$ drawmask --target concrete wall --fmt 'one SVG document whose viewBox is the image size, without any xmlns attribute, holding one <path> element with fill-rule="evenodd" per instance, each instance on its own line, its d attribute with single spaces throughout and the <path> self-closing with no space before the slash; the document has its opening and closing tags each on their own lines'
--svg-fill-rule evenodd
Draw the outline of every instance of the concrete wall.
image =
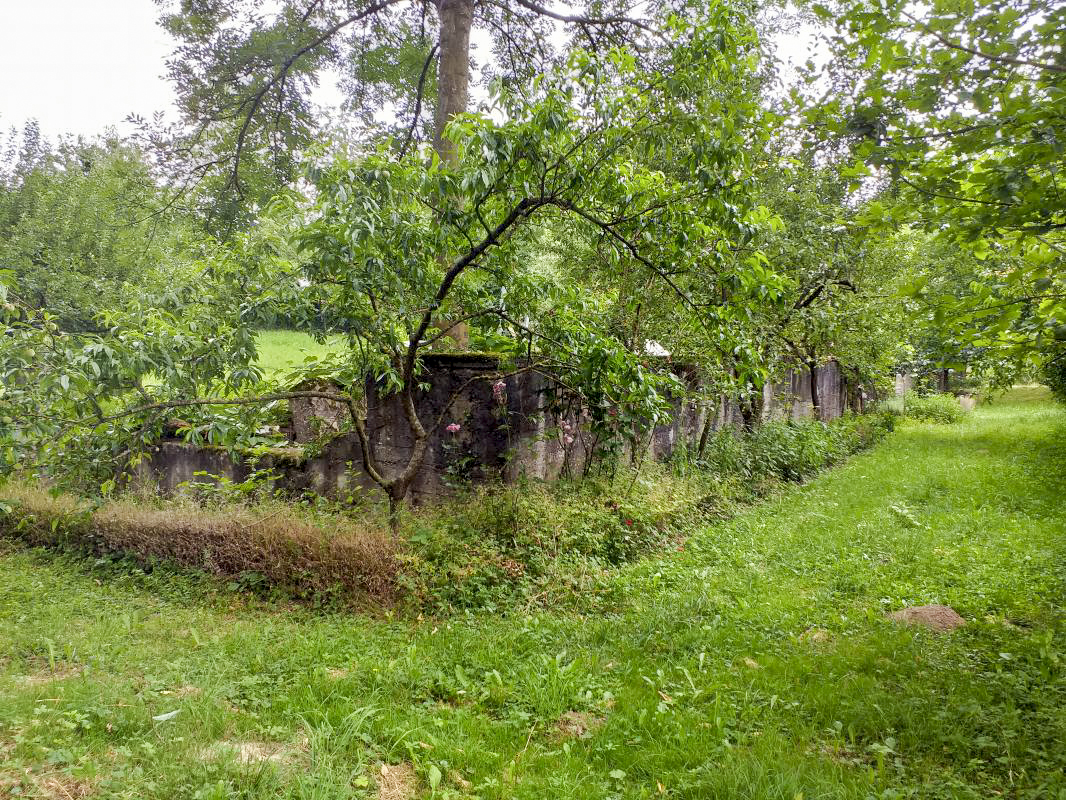
<svg viewBox="0 0 1066 800">
<path fill-rule="evenodd" d="M 515 481 L 521 477 L 552 481 L 565 474 L 580 474 L 597 443 L 588 426 L 584 410 L 547 377 L 533 371 L 501 376 L 499 361 L 492 356 L 438 354 L 422 358 L 424 389 L 416 394 L 416 406 L 429 434 L 426 455 L 409 492 L 415 501 L 441 496 L 456 482 L 493 480 Z M 377 486 L 363 471 L 359 439 L 351 429 L 348 406 L 323 399 L 291 400 L 290 447 L 271 450 L 253 462 L 216 447 L 199 447 L 175 440 L 162 442 L 135 468 L 135 480 L 156 484 L 163 492 L 175 492 L 182 483 L 209 480 L 197 471 L 243 481 L 254 469 L 271 469 L 279 476 L 275 486 L 290 492 L 310 491 L 332 497 Z M 713 404 L 678 397 L 670 421 L 649 431 L 642 451 L 628 456 L 667 459 L 681 443 L 695 446 L 707 425 L 715 430 L 744 424 L 738 402 L 723 395 Z M 367 430 L 380 468 L 390 475 L 404 468 L 414 443 L 399 398 L 368 385 Z M 799 419 L 812 414 L 807 370 L 792 370 L 782 382 L 764 387 L 762 419 Z M 840 416 L 849 403 L 848 387 L 840 368 L 833 360 L 819 369 L 818 380 L 824 420 Z M 694 370 L 681 368 L 676 372 L 693 389 L 700 383 Z"/>
</svg>

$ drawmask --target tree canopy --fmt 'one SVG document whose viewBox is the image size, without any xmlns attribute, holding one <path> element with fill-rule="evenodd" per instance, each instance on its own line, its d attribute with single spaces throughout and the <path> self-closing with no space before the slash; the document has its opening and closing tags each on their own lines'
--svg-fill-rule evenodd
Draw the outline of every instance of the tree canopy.
<svg viewBox="0 0 1066 800">
<path fill-rule="evenodd" d="M 817 414 L 817 372 L 832 358 L 869 396 L 885 389 L 893 369 L 963 365 L 1007 383 L 1026 368 L 1060 364 L 1066 333 L 1062 261 L 1063 11 L 1025 0 L 913 6 L 841 0 L 806 8 L 825 36 L 828 55 L 781 106 L 765 12 L 741 2 L 591 3 L 562 12 L 538 2 L 370 0 L 263 3 L 252 0 L 161 1 L 162 23 L 180 43 L 169 65 L 183 119 L 171 130 L 145 123 L 138 137 L 46 146 L 33 128 L 9 150 L 0 193 L 6 334 L 0 347 L 0 440 L 9 468 L 75 476 L 84 486 L 112 486 L 181 409 L 188 435 L 225 445 L 257 446 L 283 400 L 311 394 L 349 404 L 368 473 L 395 503 L 405 496 L 438 420 L 423 417 L 417 407 L 423 353 L 474 346 L 503 355 L 507 370 L 538 370 L 575 392 L 603 433 L 625 438 L 655 425 L 680 387 L 667 360 L 682 361 L 705 375 L 702 403 L 723 392 L 740 399 L 746 426 L 759 421 L 764 388 L 794 367 L 805 368 Z M 263 375 L 256 363 L 256 330 L 278 320 L 321 336 L 342 336 L 347 348 L 282 377 Z M 365 386 L 398 395 L 415 444 L 405 465 L 379 464 L 364 428 Z M 343 136 L 315 113 L 314 88 L 337 75 L 344 93 Z M 340 380 L 341 393 L 293 388 L 323 375 Z M 470 39 L 482 36 L 492 43 L 474 64 Z"/>
<path fill-rule="evenodd" d="M 977 0 L 968 3 L 936 2 L 922 9 L 901 1 L 878 4 L 847 0 L 810 5 L 812 12 L 830 27 L 827 43 L 833 57 L 820 69 L 811 64 L 805 104 L 814 135 L 848 149 L 855 161 L 847 172 L 857 181 L 879 180 L 889 191 L 866 208 L 863 219 L 877 230 L 902 224 L 920 227 L 973 256 L 967 281 L 954 281 L 948 294 L 932 291 L 941 280 L 936 266 L 914 283 L 913 293 L 926 296 L 938 314 L 938 324 L 951 329 L 959 342 L 986 353 L 992 365 L 1023 364 L 1059 347 L 1066 336 L 1066 289 L 1061 262 L 1066 251 L 1066 180 L 1062 168 L 1066 136 L 1066 9 L 1035 0 Z"/>
</svg>

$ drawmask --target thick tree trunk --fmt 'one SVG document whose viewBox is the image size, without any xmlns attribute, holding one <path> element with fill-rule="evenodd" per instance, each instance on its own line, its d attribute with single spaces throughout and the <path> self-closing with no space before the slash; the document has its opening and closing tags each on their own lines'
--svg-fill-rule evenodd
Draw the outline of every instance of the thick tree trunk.
<svg viewBox="0 0 1066 800">
<path fill-rule="evenodd" d="M 443 135 L 447 123 L 454 115 L 466 112 L 468 104 L 470 62 L 469 57 L 469 43 L 473 17 L 473 0 L 438 0 L 438 8 L 440 28 L 440 48 L 438 72 L 438 100 L 435 121 L 435 135 L 434 146 L 443 161 L 452 162 L 455 157 L 454 145 L 446 140 Z"/>
<path fill-rule="evenodd" d="M 444 130 L 452 117 L 465 112 L 468 106 L 470 62 L 469 44 L 473 18 L 474 0 L 437 0 L 439 22 L 438 99 L 435 117 L 434 146 L 443 163 L 454 164 L 457 156 L 455 145 L 444 137 Z M 383 484 L 389 496 L 391 525 L 397 527 L 399 509 L 424 459 L 429 435 L 418 416 L 414 395 L 416 361 L 420 339 L 432 317 L 424 318 L 421 329 L 412 334 L 407 355 L 401 366 L 404 385 L 401 397 L 414 442 L 407 464 L 402 473 Z M 469 331 L 465 322 L 451 323 L 443 314 L 437 314 L 433 322 L 446 330 L 448 336 L 461 348 L 469 347 Z M 436 304 L 445 299 L 455 276 L 450 274 L 442 285 Z M 441 253 L 439 259 L 442 269 L 448 271 L 451 254 Z M 461 308 L 455 315 L 462 316 Z"/>
<path fill-rule="evenodd" d="M 467 111 L 469 98 L 469 84 L 470 62 L 469 43 L 473 17 L 474 0 L 438 0 L 439 25 L 438 98 L 435 120 L 434 147 L 444 163 L 454 163 L 456 156 L 455 145 L 444 137 L 445 127 L 452 117 Z M 447 328 L 447 334 L 457 347 L 464 349 L 469 347 L 469 328 L 466 322 L 457 322 Z M 449 325 L 443 317 L 440 321 L 442 327 Z"/>
</svg>

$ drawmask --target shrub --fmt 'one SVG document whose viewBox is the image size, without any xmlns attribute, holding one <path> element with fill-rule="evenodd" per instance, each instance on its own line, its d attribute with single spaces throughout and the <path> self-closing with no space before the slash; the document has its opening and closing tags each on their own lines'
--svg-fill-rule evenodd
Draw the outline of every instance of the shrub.
<svg viewBox="0 0 1066 800">
<path fill-rule="evenodd" d="M 332 519 L 329 531 L 284 505 L 253 509 L 236 505 L 214 512 L 186 503 L 170 503 L 158 508 L 128 501 L 111 502 L 96 508 L 70 496 L 54 496 L 42 490 L 8 485 L 3 491 L 4 509 L 0 515 L 0 534 L 18 537 L 32 545 L 85 550 L 101 556 L 131 556 L 145 564 L 159 558 L 235 580 L 243 586 L 271 586 L 302 599 L 387 602 L 394 598 L 399 565 L 394 542 L 384 529 L 364 527 L 342 518 Z"/>
<path fill-rule="evenodd" d="M 227 577 L 246 589 L 274 589 L 316 601 L 321 599 L 397 601 L 415 611 L 447 612 L 474 607 L 491 611 L 540 604 L 596 605 L 605 571 L 657 549 L 680 546 L 697 527 L 725 517 L 783 481 L 800 481 L 881 439 L 893 424 L 891 415 L 848 416 L 832 421 L 769 422 L 747 435 L 727 428 L 712 437 L 702 459 L 691 460 L 682 471 L 674 464 L 649 463 L 599 476 L 550 484 L 530 481 L 506 486 L 470 486 L 438 505 L 405 511 L 397 539 L 389 536 L 383 511 L 364 506 L 357 521 L 323 498 L 322 506 L 290 507 L 259 492 L 256 480 L 202 492 L 199 503 L 133 497 L 94 508 L 69 496 L 53 497 L 42 491 L 10 486 L 0 493 L 11 509 L 0 514 L 0 534 L 16 535 L 34 545 L 76 548 L 102 554 L 128 554 L 141 561 L 164 559 Z"/>
<path fill-rule="evenodd" d="M 907 393 L 904 399 L 904 413 L 907 417 L 921 421 L 940 423 L 957 423 L 962 419 L 964 412 L 957 398 L 951 394 L 932 394 L 923 396 L 915 393 Z"/>
<path fill-rule="evenodd" d="M 746 435 L 727 428 L 716 434 L 705 451 L 704 467 L 720 476 L 737 476 L 754 484 L 777 481 L 800 481 L 879 441 L 893 426 L 893 415 L 880 413 L 860 416 L 848 415 L 828 423 L 809 420 L 767 422 Z"/>
<path fill-rule="evenodd" d="M 1066 349 L 1047 356 L 1042 368 L 1042 382 L 1050 388 L 1054 396 L 1061 402 L 1066 403 Z"/>
<path fill-rule="evenodd" d="M 409 546 L 402 555 L 404 566 L 403 585 L 416 605 L 436 611 L 470 607 L 493 609 L 513 603 L 516 597 L 536 598 L 549 593 L 557 603 L 564 593 L 580 594 L 601 571 L 682 539 L 697 520 L 706 517 L 698 503 L 713 487 L 705 473 L 678 477 L 667 464 L 646 464 L 640 471 L 620 469 L 611 477 L 601 476 L 549 484 L 529 481 L 507 486 L 476 486 L 433 508 L 421 508 L 406 515 L 401 528 Z"/>
</svg>

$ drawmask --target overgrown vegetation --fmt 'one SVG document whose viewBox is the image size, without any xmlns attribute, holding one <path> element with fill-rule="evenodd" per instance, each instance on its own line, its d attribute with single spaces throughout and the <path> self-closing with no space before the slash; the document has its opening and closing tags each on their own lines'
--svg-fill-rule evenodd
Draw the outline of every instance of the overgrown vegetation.
<svg viewBox="0 0 1066 800">
<path fill-rule="evenodd" d="M 604 576 L 619 565 L 664 548 L 677 547 L 709 521 L 721 519 L 788 483 L 802 481 L 879 441 L 891 427 L 892 417 L 870 415 L 823 422 L 771 422 L 748 434 L 724 431 L 714 436 L 701 459 L 679 454 L 671 464 L 621 468 L 609 476 L 566 480 L 556 485 L 528 482 L 510 486 L 466 486 L 452 500 L 406 513 L 393 535 L 382 507 L 367 496 L 357 508 L 311 496 L 301 504 L 269 492 L 269 478 L 226 488 L 190 487 L 191 494 L 177 501 L 134 495 L 97 505 L 12 484 L 0 490 L 0 499 L 8 509 L 0 519 L 0 531 L 32 544 L 84 551 L 106 558 L 131 557 L 145 565 L 162 560 L 220 575 L 250 590 L 332 606 L 398 605 L 414 612 L 477 609 L 512 610 L 518 606 L 545 606 L 575 602 L 575 595 L 595 593 Z"/>
<path fill-rule="evenodd" d="M 620 470 L 609 478 L 595 478 L 553 486 L 530 484 L 492 490 L 472 488 L 469 493 L 426 514 L 412 513 L 404 527 L 410 547 L 405 580 L 421 607 L 452 611 L 470 608 L 507 609 L 517 603 L 530 607 L 566 603 L 592 607 L 611 568 L 662 549 L 683 548 L 686 539 L 711 521 L 727 518 L 746 505 L 786 485 L 803 480 L 880 440 L 891 426 L 891 417 L 844 418 L 830 423 L 769 423 L 746 435 L 725 430 L 714 437 L 703 458 L 689 461 L 682 453 L 670 464 Z"/>
<path fill-rule="evenodd" d="M 939 423 L 956 423 L 962 419 L 964 412 L 958 399 L 953 394 L 937 393 L 931 393 L 923 394 L 915 392 L 908 392 L 904 397 L 902 403 L 903 413 L 908 417 L 918 420 Z"/>
<path fill-rule="evenodd" d="M 24 548 L 0 551 L 0 772 L 4 785 L 31 795 L 59 785 L 104 797 L 376 798 L 384 762 L 407 776 L 413 796 L 508 798 L 578 797 L 684 796 L 982 798 L 1002 794 L 1028 800 L 1056 797 L 1066 788 L 1066 679 L 1063 648 L 1064 412 L 1031 390 L 978 410 L 957 427 L 906 425 L 883 444 L 807 484 L 793 484 L 764 504 L 700 529 L 683 546 L 608 575 L 582 613 L 530 610 L 412 619 L 319 614 L 270 604 L 158 566 L 148 574 Z M 881 613 L 925 601 L 949 603 L 968 620 L 965 628 L 943 637 L 894 626 Z"/>
<path fill-rule="evenodd" d="M 1065 797 L 1063 411 L 1032 391 L 968 415 L 951 395 L 906 396 L 900 435 L 829 476 L 816 474 L 882 439 L 896 417 L 874 413 L 829 421 L 839 407 L 887 409 L 895 370 L 924 376 L 914 385 L 950 391 L 949 370 L 983 390 L 1039 375 L 1066 397 L 1065 10 L 1041 0 L 805 1 L 777 9 L 740 0 L 552 3 L 529 0 L 159 0 L 160 22 L 178 44 L 167 64 L 178 104 L 174 125 L 143 121 L 135 136 L 48 141 L 32 122 L 0 153 L 0 527 L 26 546 L 0 550 L 0 794 L 144 797 L 529 797 Z M 244 453 L 280 443 L 289 401 L 329 403 L 372 496 L 278 498 L 263 471 L 173 500 L 120 494 L 144 458 L 168 435 Z M 512 415 L 507 379 L 531 378 L 560 447 L 582 445 L 584 470 L 556 484 L 468 485 L 517 451 L 497 449 L 483 466 L 456 444 L 474 428 L 425 403 L 428 356 L 469 358 L 481 350 L 483 409 L 501 440 L 544 410 Z M 944 638 L 890 626 L 885 611 L 931 601 L 955 605 L 969 624 Z M 431 454 L 457 494 L 431 509 L 406 507 Z M 820 46 L 798 74 L 775 59 L 775 44 L 805 22 Z M 311 90 L 338 74 L 345 101 L 340 124 L 322 122 Z M 640 455 L 668 420 L 672 461 L 654 464 Z M 784 395 L 809 421 L 773 421 Z M 823 394 L 827 364 L 845 380 Z"/>
<path fill-rule="evenodd" d="M 107 559 L 131 558 L 146 566 L 162 561 L 223 576 L 250 590 L 273 590 L 320 604 L 339 599 L 347 603 L 387 605 L 395 599 L 399 567 L 395 541 L 384 529 L 335 515 L 324 520 L 280 502 L 261 507 L 228 504 L 223 508 L 206 508 L 191 501 L 170 502 L 135 496 L 94 506 L 64 495 L 54 496 L 39 489 L 8 485 L 0 489 L 4 506 L 0 523 L 5 534 L 33 546 L 45 546 L 80 552 Z"/>
<path fill-rule="evenodd" d="M 0 191 L 11 264 L 0 276 L 6 336 L 0 339 L 0 447 L 3 469 L 94 495 L 107 494 L 177 415 L 220 445 L 256 445 L 294 385 L 329 377 L 345 388 L 333 400 L 349 404 L 365 472 L 398 509 L 407 497 L 440 421 L 417 407 L 423 354 L 474 347 L 503 355 L 502 370 L 549 375 L 611 440 L 611 453 L 639 441 L 681 394 L 696 404 L 724 394 L 738 401 L 747 428 L 759 421 L 765 389 L 800 366 L 816 418 L 822 413 L 818 376 L 829 358 L 840 363 L 853 398 L 882 396 L 897 364 L 937 370 L 964 359 L 974 373 L 1004 382 L 1042 360 L 1040 347 L 1060 312 L 1054 274 L 1060 209 L 1032 198 L 1060 178 L 1042 170 L 1022 201 L 1004 200 L 1022 227 L 1002 243 L 983 215 L 957 215 L 970 244 L 962 248 L 904 211 L 926 208 L 899 187 L 921 164 L 908 149 L 871 147 L 868 132 L 883 124 L 840 102 L 781 103 L 770 55 L 787 18 L 769 18 L 742 4 L 663 3 L 612 10 L 594 5 L 562 16 L 536 4 L 420 3 L 277 5 L 223 1 L 207 9 L 163 2 L 163 23 L 181 44 L 171 64 L 183 120 L 167 132 L 146 125 L 136 140 L 49 145 L 32 126 L 9 147 Z M 354 127 L 332 138 L 309 113 L 309 86 L 340 59 L 366 82 L 350 97 Z M 367 383 L 400 402 L 411 448 L 402 463 L 378 454 L 366 429 Z M 262 369 L 271 359 L 259 330 L 281 324 L 329 345 L 285 372 Z M 829 77 L 862 93 L 897 68 L 876 60 L 848 73 L 853 40 L 833 38 Z M 471 104 L 470 31 L 509 30 L 484 67 L 489 89 L 482 107 Z M 858 37 L 875 53 L 908 48 L 902 19 L 891 9 L 882 28 Z M 995 274 L 1013 277 L 948 319 L 928 303 L 994 283 Z M 1030 79 L 1039 105 L 1057 88 L 1055 74 L 994 73 L 1006 87 Z M 682 387 L 649 352 L 666 352 L 701 375 L 700 387 Z M 903 110 L 918 102 L 901 89 L 897 105 L 869 110 L 899 128 L 916 124 Z M 858 10 L 845 3 L 815 7 L 816 16 L 846 28 Z M 368 107 L 386 97 L 408 117 L 381 127 Z M 1042 24 L 1025 43 L 1044 63 L 1055 36 Z M 941 112 L 928 70 L 920 74 L 929 94 L 912 113 Z M 344 38 L 360 28 L 381 46 L 370 54 Z M 952 182 L 970 167 L 937 162 Z M 955 186 L 925 198 L 938 211 Z M 1002 349 L 993 339 L 1003 331 L 1017 347 Z M 422 113 L 436 102 L 432 124 Z"/>
</svg>

